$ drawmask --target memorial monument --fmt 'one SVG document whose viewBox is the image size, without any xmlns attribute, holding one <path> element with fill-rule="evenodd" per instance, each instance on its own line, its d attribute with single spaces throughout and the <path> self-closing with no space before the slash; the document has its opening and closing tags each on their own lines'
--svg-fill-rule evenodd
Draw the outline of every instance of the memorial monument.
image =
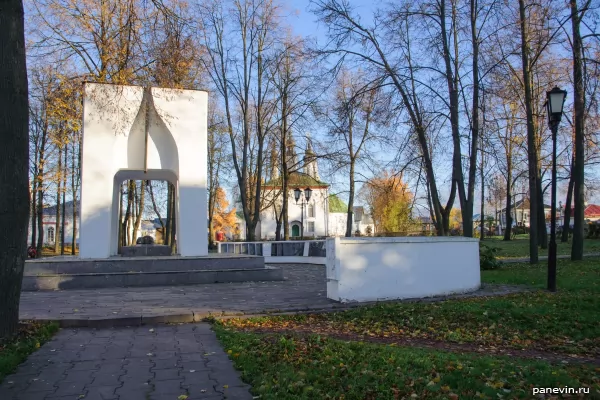
<svg viewBox="0 0 600 400">
<path fill-rule="evenodd" d="M 81 205 L 80 258 L 107 258 L 118 254 L 119 186 L 125 180 L 166 180 L 175 186 L 175 221 L 178 252 L 182 256 L 204 256 L 208 255 L 207 222 L 207 92 L 201 91 L 87 83 L 84 88 Z"/>
<path fill-rule="evenodd" d="M 90 83 L 84 85 L 83 117 L 80 249 L 79 257 L 51 257 L 26 261 L 23 287 L 24 291 L 116 287 L 182 285 L 230 282 L 284 280 L 281 268 L 265 266 L 263 256 L 242 254 L 208 255 L 207 202 L 207 92 L 201 91 Z M 175 186 L 175 216 L 177 255 L 171 255 L 169 246 L 154 246 L 150 244 L 122 247 L 123 254 L 119 255 L 118 239 L 119 229 L 120 184 L 126 180 L 166 180 Z M 169 252 L 162 255 L 159 247 L 163 247 Z"/>
</svg>

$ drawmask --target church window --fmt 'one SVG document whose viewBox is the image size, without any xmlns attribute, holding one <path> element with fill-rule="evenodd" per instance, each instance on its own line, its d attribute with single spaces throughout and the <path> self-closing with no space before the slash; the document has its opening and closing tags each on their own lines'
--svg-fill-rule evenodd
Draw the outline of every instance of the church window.
<svg viewBox="0 0 600 400">
<path fill-rule="evenodd" d="M 308 217 L 315 217 L 315 209 L 314 204 L 309 204 L 308 207 Z"/>
</svg>

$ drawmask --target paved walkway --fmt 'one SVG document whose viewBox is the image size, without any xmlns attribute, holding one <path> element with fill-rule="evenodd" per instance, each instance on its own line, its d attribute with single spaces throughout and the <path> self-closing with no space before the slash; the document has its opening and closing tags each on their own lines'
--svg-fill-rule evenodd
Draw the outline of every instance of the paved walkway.
<svg viewBox="0 0 600 400">
<path fill-rule="evenodd" d="M 207 316 L 242 315 L 276 312 L 317 311 L 354 307 L 360 304 L 343 304 L 327 299 L 326 294 L 325 266 L 313 265 L 283 265 L 286 281 L 276 282 L 260 282 L 230 283 L 184 286 L 74 290 L 57 291 L 23 292 L 21 298 L 21 319 L 58 320 L 65 327 L 102 327 L 153 324 L 165 322 L 198 322 Z M 435 301 L 464 297 L 502 295 L 526 290 L 523 286 L 487 285 L 478 291 L 468 294 L 430 298 L 423 301 Z"/>
<path fill-rule="evenodd" d="M 248 386 L 243 384 L 208 324 L 196 323 L 181 325 L 151 325 L 160 322 L 193 322 L 209 315 L 232 315 L 313 310 L 325 310 L 353 307 L 359 304 L 340 304 L 326 298 L 325 267 L 316 265 L 285 265 L 284 270 L 286 280 L 282 282 L 259 282 L 163 287 L 73 290 L 45 292 L 23 292 L 21 300 L 21 319 L 59 320 L 63 327 L 79 327 L 64 329 L 19 367 L 16 373 L 5 378 L 0 388 L 0 400 L 183 400 L 210 399 L 252 399 Z M 473 293 L 423 299 L 414 301 L 437 301 L 453 298 L 502 295 L 528 290 L 523 286 L 489 285 Z M 102 328 L 115 325 L 134 327 Z"/>
<path fill-rule="evenodd" d="M 186 395 L 188 400 L 212 399 L 228 399 L 245 400 L 252 399 L 248 385 L 243 384 L 208 324 L 187 324 L 185 325 L 106 329 L 63 329 L 49 342 L 44 345 L 17 369 L 15 374 L 7 376 L 0 387 L 0 400 L 178 400 L 179 396 Z"/>
</svg>

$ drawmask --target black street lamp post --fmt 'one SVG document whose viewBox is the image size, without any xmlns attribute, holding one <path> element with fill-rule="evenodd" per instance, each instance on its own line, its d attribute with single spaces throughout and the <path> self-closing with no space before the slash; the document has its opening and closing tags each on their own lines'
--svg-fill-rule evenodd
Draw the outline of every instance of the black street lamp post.
<svg viewBox="0 0 600 400">
<path fill-rule="evenodd" d="M 563 111 L 563 106 L 568 92 L 555 87 L 552 90 L 547 92 L 547 99 L 546 103 L 548 118 L 548 123 L 552 133 L 552 141 L 553 145 L 552 156 L 552 181 L 551 204 L 551 234 L 549 246 L 548 265 L 548 291 L 556 292 L 556 265 L 557 259 L 556 255 L 557 251 L 556 236 L 556 203 L 557 181 L 556 162 L 557 154 L 557 135 L 558 127 L 562 117 Z"/>
<path fill-rule="evenodd" d="M 306 203 L 307 205 L 312 193 L 312 189 L 309 188 L 311 187 L 307 187 L 304 191 L 304 195 L 306 195 L 302 198 L 301 207 L 301 239 L 303 239 L 304 235 L 303 236 L 304 228 L 304 207 Z M 298 199 L 299 201 L 302 193 L 302 189 L 296 188 L 295 190 L 294 188 L 294 193 L 296 204 L 298 204 Z"/>
</svg>

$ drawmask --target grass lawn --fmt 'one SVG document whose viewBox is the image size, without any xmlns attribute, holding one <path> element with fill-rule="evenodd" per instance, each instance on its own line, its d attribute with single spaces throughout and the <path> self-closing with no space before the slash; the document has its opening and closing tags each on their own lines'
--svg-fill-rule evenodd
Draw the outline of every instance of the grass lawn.
<svg viewBox="0 0 600 400">
<path fill-rule="evenodd" d="M 51 338 L 58 330 L 58 325 L 54 323 L 46 323 L 28 322 L 22 324 L 16 337 L 7 341 L 0 341 L 0 384 L 6 376 L 14 371 L 18 365 L 25 361 L 28 355 L 37 350 L 40 346 Z"/>
<path fill-rule="evenodd" d="M 529 235 L 518 235 L 517 238 L 510 241 L 503 241 L 501 237 L 486 238 L 482 243 L 487 246 L 497 248 L 496 256 L 500 259 L 515 258 L 529 257 Z M 584 253 L 600 253 L 600 240 L 596 239 L 584 239 Z M 570 255 L 571 251 L 571 243 L 563 243 L 559 241 L 557 244 L 557 255 Z M 547 249 L 543 249 L 539 248 L 539 256 L 547 256 Z"/>
<path fill-rule="evenodd" d="M 573 360 L 567 355 L 577 355 L 600 362 L 600 261 L 595 258 L 578 263 L 560 260 L 558 274 L 558 293 L 534 292 L 494 298 L 456 300 L 439 303 L 388 303 L 329 314 L 282 316 L 251 319 L 235 319 L 216 323 L 215 330 L 246 380 L 253 385 L 254 393 L 266 399 L 327 398 L 393 399 L 406 398 L 446 399 L 451 398 L 532 398 L 532 387 L 592 387 L 592 398 L 600 398 L 600 363 L 575 365 L 522 358 L 473 354 L 477 349 L 492 353 L 503 350 L 527 356 L 526 352 L 553 355 L 555 360 Z M 499 270 L 483 272 L 483 281 L 496 283 L 527 284 L 543 288 L 546 281 L 546 269 L 543 264 L 536 268 L 521 264 L 508 266 Z M 419 344 L 426 342 L 437 343 L 437 348 L 419 348 Z M 453 346 L 466 346 L 467 351 L 442 351 Z"/>
<path fill-rule="evenodd" d="M 532 398 L 532 387 L 590 387 L 590 393 L 598 393 L 600 380 L 598 371 L 592 367 L 580 366 L 554 366 L 544 362 L 519 360 L 506 357 L 495 357 L 466 355 L 414 348 L 406 348 L 357 342 L 347 342 L 315 336 L 297 337 L 290 335 L 259 335 L 251 333 L 240 333 L 218 326 L 217 333 L 224 346 L 230 351 L 236 367 L 242 371 L 242 378 L 253 385 L 252 393 L 263 399 L 396 399 L 404 398 L 427 399 L 467 399 Z"/>
</svg>

